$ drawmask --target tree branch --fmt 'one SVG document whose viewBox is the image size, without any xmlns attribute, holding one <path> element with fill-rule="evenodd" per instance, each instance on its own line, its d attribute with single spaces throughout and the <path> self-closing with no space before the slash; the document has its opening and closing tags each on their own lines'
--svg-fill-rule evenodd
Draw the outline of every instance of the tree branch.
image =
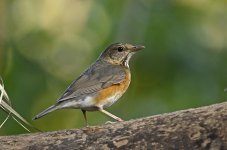
<svg viewBox="0 0 227 150">
<path fill-rule="evenodd" d="M 218 104 L 192 109 L 163 114 L 129 121 L 123 122 L 79 129 L 66 130 L 53 132 L 39 133 L 27 134 L 12 136 L 4 136 L 0 137 L 0 149 L 41 149 L 60 149 L 58 150 L 67 149 L 102 149 L 106 150 L 113 149 L 167 149 L 169 150 L 174 149 L 187 149 L 191 150 L 204 149 L 210 149 L 214 150 L 227 149 L 227 102 Z"/>
</svg>

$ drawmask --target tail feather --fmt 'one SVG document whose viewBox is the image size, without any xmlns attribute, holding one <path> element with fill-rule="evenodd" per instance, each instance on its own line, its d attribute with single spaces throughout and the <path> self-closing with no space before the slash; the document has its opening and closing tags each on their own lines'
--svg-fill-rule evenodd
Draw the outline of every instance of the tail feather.
<svg viewBox="0 0 227 150">
<path fill-rule="evenodd" d="M 55 105 L 53 105 L 51 106 L 40 113 L 31 119 L 35 120 L 40 118 L 44 116 L 53 111 L 57 110 L 59 108 Z"/>
</svg>

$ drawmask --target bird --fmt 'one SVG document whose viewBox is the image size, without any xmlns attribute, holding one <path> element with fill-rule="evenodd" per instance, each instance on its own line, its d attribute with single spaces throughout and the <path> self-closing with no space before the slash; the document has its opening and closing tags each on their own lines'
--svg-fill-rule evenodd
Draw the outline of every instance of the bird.
<svg viewBox="0 0 227 150">
<path fill-rule="evenodd" d="M 126 43 L 115 43 L 108 46 L 100 55 L 97 60 L 76 79 L 69 86 L 65 91 L 61 97 L 57 100 L 55 104 L 46 109 L 34 117 L 33 120 L 39 119 L 40 118 L 55 110 L 72 108 L 70 109 L 81 109 L 87 127 L 88 125 L 86 113 L 88 111 L 99 111 L 105 114 L 115 120 L 120 122 L 124 120 L 112 114 L 105 109 L 109 107 L 114 103 L 125 93 L 128 88 L 131 81 L 131 75 L 129 66 L 129 62 L 132 56 L 139 51 L 145 48 L 145 46 L 139 45 L 134 45 Z"/>
</svg>

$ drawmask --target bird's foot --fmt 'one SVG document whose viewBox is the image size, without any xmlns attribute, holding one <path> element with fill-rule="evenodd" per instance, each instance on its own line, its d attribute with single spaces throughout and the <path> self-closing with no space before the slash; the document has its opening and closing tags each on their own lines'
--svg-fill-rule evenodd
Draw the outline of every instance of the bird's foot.
<svg viewBox="0 0 227 150">
<path fill-rule="evenodd" d="M 123 122 L 124 120 L 120 118 L 117 118 L 118 123 L 119 122 Z"/>
<path fill-rule="evenodd" d="M 107 124 L 111 124 L 116 123 L 112 121 L 108 121 L 104 123 Z"/>
</svg>

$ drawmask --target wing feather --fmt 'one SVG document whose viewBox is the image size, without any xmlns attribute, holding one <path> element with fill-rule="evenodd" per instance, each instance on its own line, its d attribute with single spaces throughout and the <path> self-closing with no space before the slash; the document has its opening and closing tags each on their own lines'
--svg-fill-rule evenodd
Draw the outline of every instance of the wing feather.
<svg viewBox="0 0 227 150">
<path fill-rule="evenodd" d="M 126 76 L 124 69 L 121 66 L 109 64 L 105 62 L 96 62 L 93 66 L 88 69 L 77 79 L 69 86 L 60 99 L 57 100 L 57 102 L 60 102 L 71 99 L 75 99 L 82 96 L 92 94 L 99 91 L 104 88 L 106 88 L 112 85 L 117 84 L 124 80 Z"/>
</svg>

